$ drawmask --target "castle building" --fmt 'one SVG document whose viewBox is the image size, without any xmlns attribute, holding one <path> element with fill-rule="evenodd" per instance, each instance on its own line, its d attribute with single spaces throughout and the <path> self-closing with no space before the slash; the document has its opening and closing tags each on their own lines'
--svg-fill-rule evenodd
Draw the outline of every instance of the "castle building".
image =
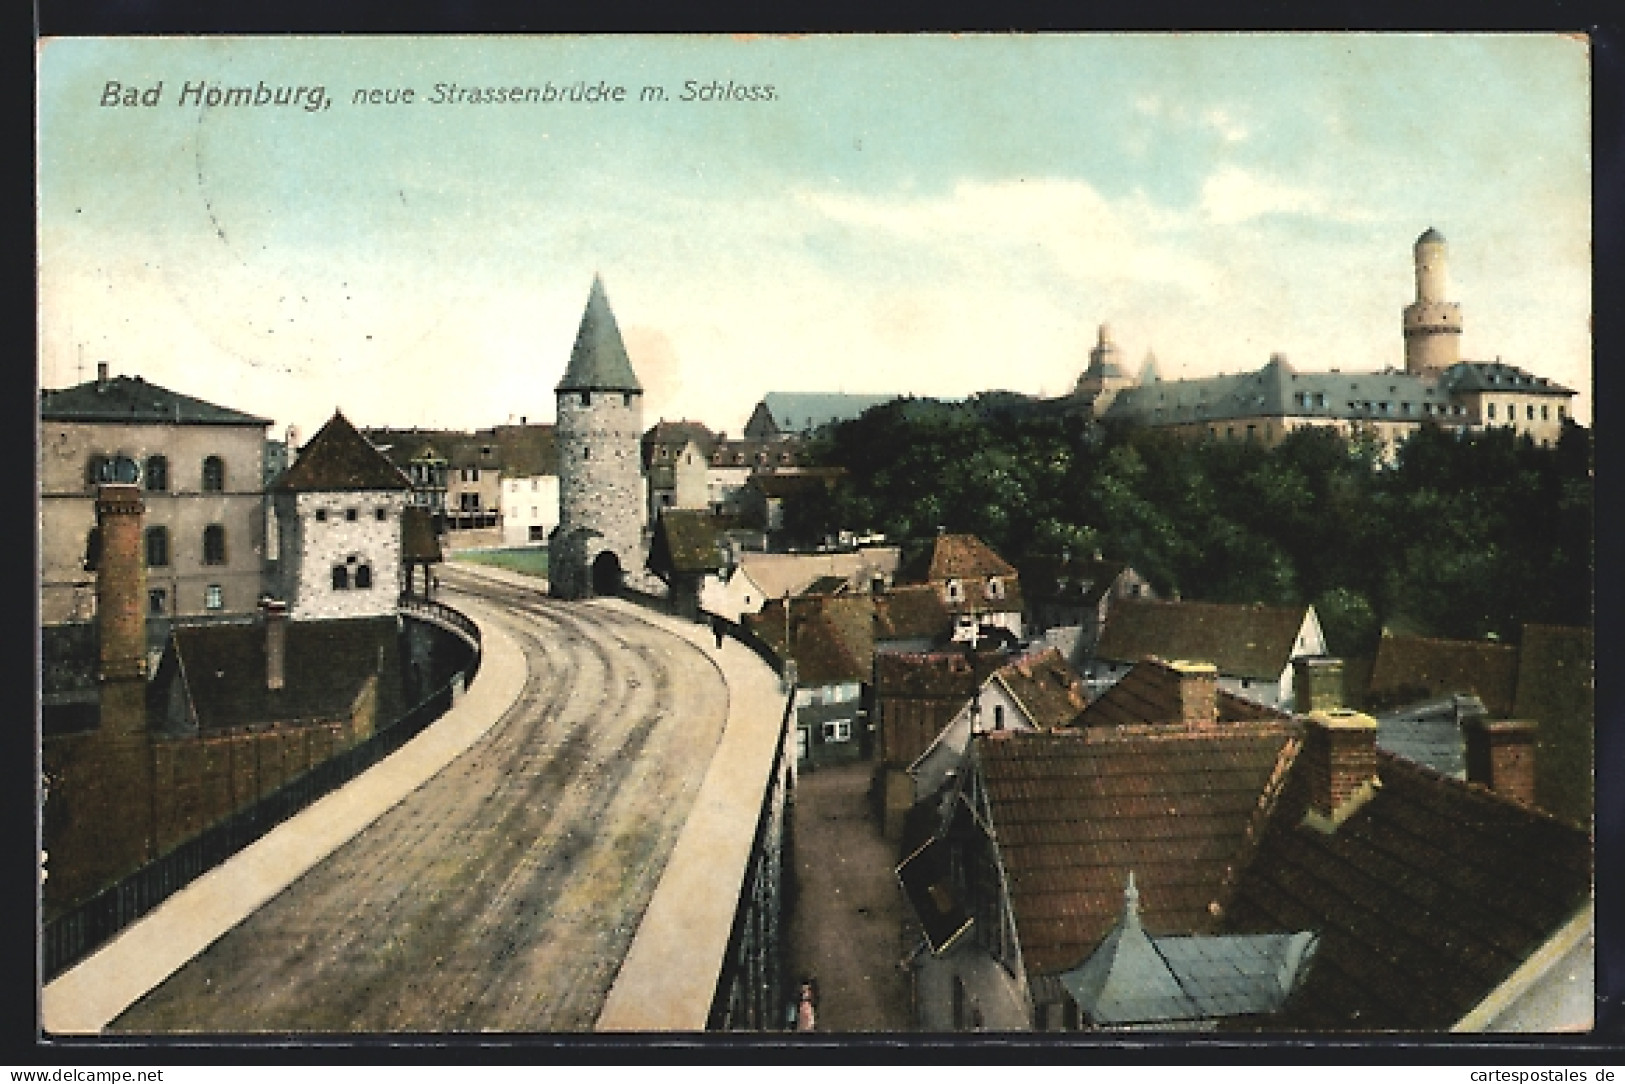
<svg viewBox="0 0 1625 1084">
<path fill-rule="evenodd" d="M 550 539 L 549 578 L 553 595 L 571 599 L 615 592 L 627 571 L 640 571 L 644 564 L 645 497 L 640 446 L 642 435 L 642 388 L 634 372 L 600 278 L 595 277 L 566 371 L 556 388 L 556 435 L 559 487 L 559 522 Z"/>
<path fill-rule="evenodd" d="M 1404 367 L 1372 372 L 1301 372 L 1279 353 L 1258 371 L 1179 380 L 1150 378 L 1137 381 L 1123 372 L 1105 327 L 1073 397 L 1093 404 L 1093 415 L 1104 422 L 1167 428 L 1191 437 L 1275 445 L 1296 429 L 1310 426 L 1333 427 L 1348 437 L 1373 440 L 1386 457 L 1418 427 L 1429 423 L 1460 431 L 1507 426 L 1543 445 L 1556 442 L 1570 413 L 1573 390 L 1504 362 L 1461 360 L 1462 312 L 1458 302 L 1448 301 L 1447 243 L 1442 235 L 1430 227 L 1414 244 L 1416 300 L 1403 309 Z"/>
</svg>

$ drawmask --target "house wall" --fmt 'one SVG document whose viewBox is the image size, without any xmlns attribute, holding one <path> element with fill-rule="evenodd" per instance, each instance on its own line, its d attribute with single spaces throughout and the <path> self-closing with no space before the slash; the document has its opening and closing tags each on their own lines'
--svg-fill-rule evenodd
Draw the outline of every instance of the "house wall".
<svg viewBox="0 0 1625 1084">
<path fill-rule="evenodd" d="M 555 474 L 525 477 L 503 478 L 501 488 L 502 539 L 505 546 L 520 546 L 545 543 L 548 535 L 558 524 L 559 504 L 559 479 Z"/>
<path fill-rule="evenodd" d="M 797 727 L 803 736 L 798 739 L 798 767 L 813 768 L 859 760 L 864 754 L 863 727 L 866 721 L 863 716 L 860 683 L 853 682 L 821 686 L 797 688 L 795 696 Z"/>
<path fill-rule="evenodd" d="M 153 454 L 167 457 L 168 489 L 149 492 L 145 476 L 141 481 L 146 527 L 165 527 L 169 535 L 169 564 L 147 570 L 147 591 L 164 591 L 165 614 L 253 613 L 263 588 L 262 575 L 266 538 L 263 486 L 266 427 L 259 425 L 145 425 L 41 420 L 39 449 L 41 622 L 49 625 L 94 617 L 95 574 L 82 568 L 88 536 L 95 524 L 94 489 L 85 479 L 90 457 L 124 455 L 143 466 Z M 225 529 L 226 557 L 224 564 L 204 564 L 203 533 L 212 524 Z M 205 493 L 202 487 L 202 464 L 212 454 L 225 463 L 225 491 Z M 220 587 L 220 609 L 208 608 L 208 586 Z"/>
<path fill-rule="evenodd" d="M 742 623 L 745 615 L 760 613 L 766 601 L 765 591 L 741 567 L 725 582 L 716 574 L 706 574 L 699 589 L 698 607 L 706 612 L 719 615 L 737 624 Z"/>
<path fill-rule="evenodd" d="M 282 493 L 275 495 L 280 552 L 280 586 L 292 620 L 381 616 L 393 615 L 401 579 L 401 518 L 407 499 L 406 491 L 377 491 Z M 371 566 L 372 585 L 365 589 L 354 587 L 353 570 L 364 564 Z M 351 587 L 336 590 L 333 583 L 333 567 L 343 565 L 351 570 Z M 356 513 L 354 521 L 347 517 L 350 510 Z"/>
</svg>

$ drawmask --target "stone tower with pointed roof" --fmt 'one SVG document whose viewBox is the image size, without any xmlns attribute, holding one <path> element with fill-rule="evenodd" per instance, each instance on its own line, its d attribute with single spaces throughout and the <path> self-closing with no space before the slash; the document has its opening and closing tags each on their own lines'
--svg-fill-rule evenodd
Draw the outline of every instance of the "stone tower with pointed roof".
<svg viewBox="0 0 1625 1084">
<path fill-rule="evenodd" d="M 553 594 L 566 599 L 613 593 L 625 573 L 643 568 L 644 498 L 640 448 L 642 432 L 642 389 L 634 372 L 600 279 L 595 277 L 566 372 L 556 388 L 556 436 L 559 483 L 559 524 L 551 538 L 549 576 Z"/>
<path fill-rule="evenodd" d="M 300 452 L 295 463 L 272 482 L 271 493 L 278 543 L 277 589 L 293 620 L 393 616 L 402 584 L 402 520 L 411 487 L 409 480 L 340 413 L 336 413 Z"/>
<path fill-rule="evenodd" d="M 1410 375 L 1435 378 L 1460 361 L 1460 340 L 1463 328 L 1460 303 L 1445 300 L 1449 292 L 1446 239 L 1436 229 L 1430 228 L 1416 240 L 1414 248 L 1416 300 L 1404 309 L 1402 322 L 1405 345 L 1405 370 Z"/>
</svg>

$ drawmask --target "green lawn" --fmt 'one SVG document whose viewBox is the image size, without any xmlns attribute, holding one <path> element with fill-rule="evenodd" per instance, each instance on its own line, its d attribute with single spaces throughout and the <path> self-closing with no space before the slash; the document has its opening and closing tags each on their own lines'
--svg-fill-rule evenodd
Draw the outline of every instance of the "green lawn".
<svg viewBox="0 0 1625 1084">
<path fill-rule="evenodd" d="M 453 561 L 490 565 L 523 574 L 546 578 L 548 569 L 548 550 L 544 547 L 456 552 L 452 556 Z"/>
</svg>

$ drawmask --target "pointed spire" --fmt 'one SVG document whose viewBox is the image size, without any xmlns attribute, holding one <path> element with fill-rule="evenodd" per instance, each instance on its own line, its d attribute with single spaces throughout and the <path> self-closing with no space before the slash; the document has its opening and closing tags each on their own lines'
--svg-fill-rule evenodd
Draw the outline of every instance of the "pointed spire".
<svg viewBox="0 0 1625 1084">
<path fill-rule="evenodd" d="M 641 387 L 633 370 L 600 277 L 595 275 L 566 373 L 556 388 L 556 392 L 599 390 L 606 391 L 641 392 Z"/>
<path fill-rule="evenodd" d="M 1153 352 L 1147 350 L 1140 374 L 1140 384 L 1147 385 L 1161 380 L 1158 362 Z"/>
</svg>

